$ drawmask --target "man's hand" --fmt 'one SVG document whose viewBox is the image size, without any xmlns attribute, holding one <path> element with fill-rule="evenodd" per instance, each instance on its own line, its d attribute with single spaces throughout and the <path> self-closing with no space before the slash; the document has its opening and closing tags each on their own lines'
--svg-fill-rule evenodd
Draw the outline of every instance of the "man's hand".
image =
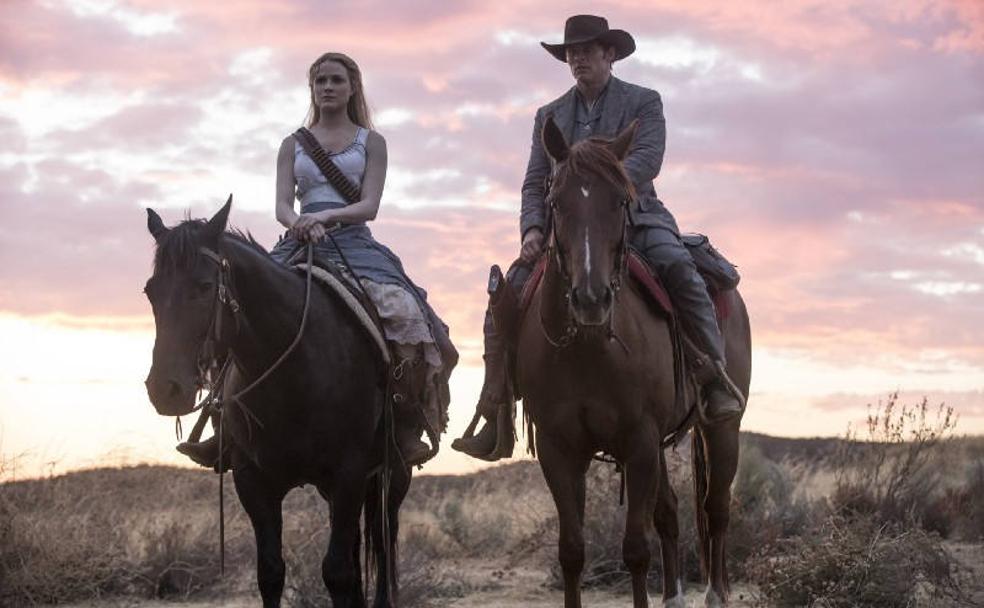
<svg viewBox="0 0 984 608">
<path fill-rule="evenodd" d="M 528 263 L 532 263 L 536 261 L 540 255 L 543 247 L 543 232 L 538 228 L 531 228 L 524 235 L 522 241 L 520 256 L 522 260 Z"/>
</svg>

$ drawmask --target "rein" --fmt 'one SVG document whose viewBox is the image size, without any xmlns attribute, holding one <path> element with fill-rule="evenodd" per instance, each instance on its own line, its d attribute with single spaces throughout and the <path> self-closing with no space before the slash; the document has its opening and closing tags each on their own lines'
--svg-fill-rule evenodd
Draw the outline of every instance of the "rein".
<svg viewBox="0 0 984 608">
<path fill-rule="evenodd" d="M 225 549 L 224 542 L 225 532 L 224 511 L 223 432 L 224 418 L 221 414 L 225 402 L 235 403 L 258 424 L 263 425 L 240 399 L 255 388 L 272 374 L 294 350 L 301 341 L 309 312 L 312 278 L 313 243 L 309 242 L 307 246 L 307 264 L 304 305 L 298 330 L 293 341 L 271 366 L 245 388 L 230 397 L 221 396 L 222 383 L 230 363 L 228 357 L 220 371 L 216 348 L 222 341 L 222 321 L 225 306 L 230 309 L 236 322 L 236 332 L 239 333 L 241 307 L 231 288 L 231 266 L 226 258 L 203 245 L 199 251 L 218 265 L 216 297 L 213 307 L 214 315 L 199 355 L 199 371 L 203 386 L 207 386 L 209 391 L 205 398 L 191 411 L 203 410 L 193 429 L 191 439 L 196 440 L 200 435 L 206 419 L 214 411 L 219 413 L 218 441 L 219 445 L 219 483 L 220 575 L 224 575 Z M 180 430 L 180 416 L 175 423 Z"/>
</svg>

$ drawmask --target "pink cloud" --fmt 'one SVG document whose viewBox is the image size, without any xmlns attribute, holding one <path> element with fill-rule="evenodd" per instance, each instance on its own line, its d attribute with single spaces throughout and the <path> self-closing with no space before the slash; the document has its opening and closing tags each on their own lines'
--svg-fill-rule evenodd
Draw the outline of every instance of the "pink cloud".
<svg viewBox="0 0 984 608">
<path fill-rule="evenodd" d="M 0 24 L 0 78 L 12 95 L 35 86 L 66 96 L 100 90 L 143 91 L 145 100 L 88 126 L 66 125 L 40 140 L 27 136 L 16 116 L 0 116 L 0 133 L 13 160 L 3 167 L 0 310 L 39 315 L 59 310 L 79 315 L 146 314 L 139 292 L 152 255 L 140 205 L 158 200 L 193 175 L 216 191 L 241 191 L 242 185 L 225 183 L 217 167 L 230 166 L 258 175 L 270 175 L 277 141 L 301 120 L 305 108 L 283 107 L 281 119 L 264 113 L 274 96 L 303 86 L 307 64 L 328 45 L 345 50 L 361 62 L 375 109 L 406 108 L 411 118 L 385 128 L 392 168 L 413 176 L 436 171 L 439 176 L 409 185 L 407 196 L 457 205 L 401 211 L 392 185 L 374 232 L 402 256 L 412 277 L 425 288 L 458 337 L 478 340 L 488 264 L 507 264 L 517 249 L 516 213 L 489 207 L 506 199 L 518 203 L 534 108 L 570 87 L 570 76 L 529 37 L 561 36 L 566 6 L 530 2 L 337 5 L 327 16 L 322 2 L 212 4 L 189 0 L 165 5 L 148 1 L 120 3 L 130 11 L 175 13 L 175 31 L 140 37 L 106 16 L 78 17 L 59 5 L 17 4 L 17 18 Z M 935 295 L 915 289 L 917 282 L 982 283 L 980 263 L 940 253 L 961 243 L 984 247 L 984 176 L 977 167 L 984 144 L 981 34 L 984 20 L 979 3 L 908 0 L 885 8 L 843 1 L 826 2 L 701 4 L 617 2 L 607 12 L 613 26 L 629 29 L 641 40 L 684 38 L 716 59 L 707 63 L 629 60 L 616 66 L 620 77 L 662 89 L 669 131 L 667 155 L 657 189 L 684 229 L 705 231 L 741 267 L 758 345 L 795 348 L 832 359 L 940 347 L 959 358 L 984 364 L 978 293 Z M 201 137 L 216 118 L 202 110 L 203 99 L 225 104 L 250 123 L 241 135 Z M 151 169 L 124 176 L 75 157 L 122 153 L 146 158 Z M 236 210 L 238 220 L 271 245 L 278 228 L 269 214 Z M 230 72 L 234 59 L 264 46 L 270 54 L 256 74 Z M 207 216 L 220 201 L 208 191 L 177 202 Z M 51 245 L 46 255 L 28 256 L 39 237 Z M 916 273 L 910 281 L 891 277 L 894 270 Z M 516 41 L 506 45 L 495 34 L 516 33 Z"/>
</svg>

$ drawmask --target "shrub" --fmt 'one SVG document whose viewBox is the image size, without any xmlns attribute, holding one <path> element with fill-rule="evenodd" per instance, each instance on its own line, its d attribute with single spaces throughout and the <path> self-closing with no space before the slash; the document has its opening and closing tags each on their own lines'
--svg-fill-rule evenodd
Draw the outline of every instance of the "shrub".
<svg viewBox="0 0 984 608">
<path fill-rule="evenodd" d="M 730 522 L 727 540 L 727 553 L 730 571 L 740 578 L 746 575 L 747 561 L 763 546 L 801 533 L 813 515 L 813 508 L 809 501 L 800 495 L 790 473 L 790 465 L 777 463 L 764 456 L 760 449 L 754 446 L 745 446 L 740 452 L 738 469 L 734 483 Z"/>
<path fill-rule="evenodd" d="M 758 586 L 761 597 L 782 606 L 814 606 L 828 608 L 863 606 L 891 608 L 913 606 L 917 600 L 955 598 L 960 595 L 951 573 L 951 561 L 937 537 L 918 528 L 905 530 L 892 524 L 879 523 L 873 516 L 861 516 L 850 519 L 832 515 L 803 536 L 780 540 L 764 548 L 749 563 L 749 578 Z"/>
<path fill-rule="evenodd" d="M 966 473 L 966 478 L 963 485 L 957 488 L 951 488 L 941 500 L 953 522 L 956 534 L 963 540 L 974 542 L 984 541 L 984 481 L 984 459 L 979 459 L 971 464 Z"/>
<path fill-rule="evenodd" d="M 832 460 L 835 476 L 835 488 L 831 500 L 836 510 L 843 515 L 875 515 L 881 521 L 898 523 L 927 525 L 942 533 L 948 532 L 948 523 L 940 515 L 938 499 L 941 493 L 942 470 L 937 461 L 957 422 L 952 409 L 942 403 L 933 411 L 925 398 L 915 406 L 899 405 L 897 391 L 873 409 L 869 406 L 865 437 L 859 437 L 856 431 L 849 428 L 845 441 L 841 443 Z"/>
</svg>

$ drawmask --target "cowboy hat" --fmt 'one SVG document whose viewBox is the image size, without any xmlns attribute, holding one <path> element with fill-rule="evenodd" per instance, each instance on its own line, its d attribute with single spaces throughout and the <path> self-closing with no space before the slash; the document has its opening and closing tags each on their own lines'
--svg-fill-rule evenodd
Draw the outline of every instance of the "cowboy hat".
<svg viewBox="0 0 984 608">
<path fill-rule="evenodd" d="M 628 32 L 618 29 L 610 29 L 606 18 L 590 15 L 576 15 L 567 19 L 565 26 L 564 42 L 559 44 L 549 44 L 544 42 L 540 43 L 549 53 L 559 60 L 566 63 L 566 47 L 573 45 L 595 41 L 615 47 L 615 61 L 622 59 L 633 53 L 636 47 L 634 40 Z"/>
</svg>

